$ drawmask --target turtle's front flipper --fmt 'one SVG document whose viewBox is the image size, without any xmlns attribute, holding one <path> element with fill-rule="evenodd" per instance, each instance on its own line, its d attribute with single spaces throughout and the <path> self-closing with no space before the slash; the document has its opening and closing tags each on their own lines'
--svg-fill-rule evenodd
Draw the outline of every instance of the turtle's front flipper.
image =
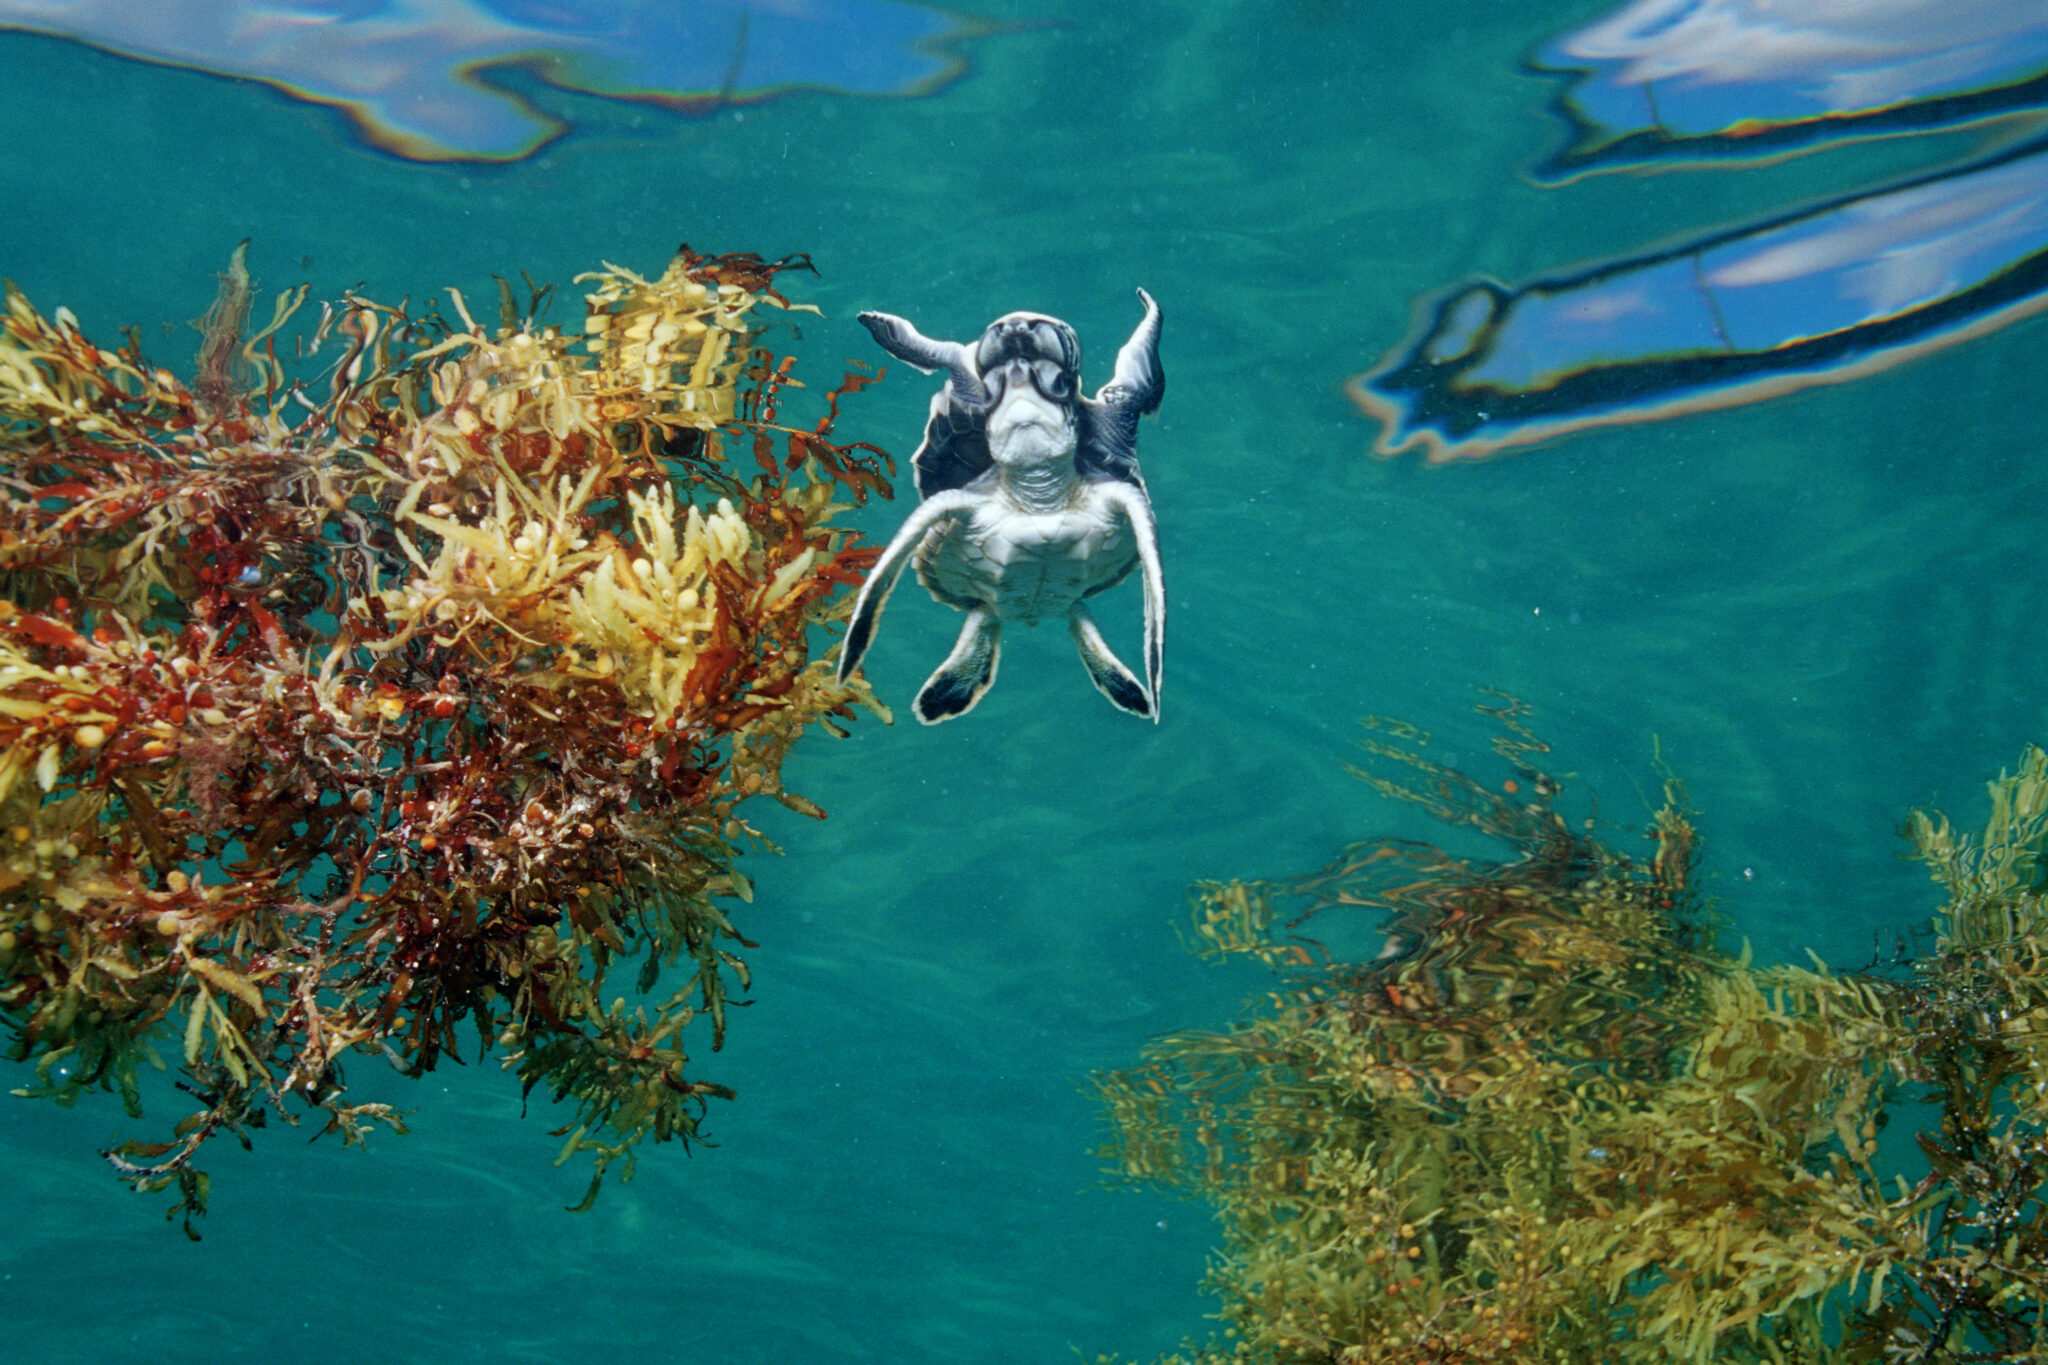
<svg viewBox="0 0 2048 1365">
<path fill-rule="evenodd" d="M 1118 353 L 1113 378 L 1098 390 L 1094 399 L 1080 404 L 1084 430 L 1076 460 L 1084 474 L 1099 474 L 1142 487 L 1136 452 L 1139 418 L 1158 410 L 1164 393 L 1164 374 L 1159 352 L 1162 313 L 1147 291 L 1137 290 L 1146 310 L 1142 320 Z"/>
<path fill-rule="evenodd" d="M 1130 484 L 1107 482 L 1101 485 L 1102 492 L 1117 508 L 1131 528 L 1143 578 L 1145 671 L 1152 704 L 1151 717 L 1158 722 L 1163 674 L 1163 642 L 1166 619 L 1166 599 L 1156 520 L 1149 500 L 1141 489 Z"/>
<path fill-rule="evenodd" d="M 1145 314 L 1131 336 L 1119 351 L 1112 380 L 1097 393 L 1097 401 L 1109 406 L 1126 409 L 1130 417 L 1149 414 L 1157 410 L 1164 394 L 1164 376 L 1159 354 L 1161 314 L 1157 304 L 1141 287 L 1137 292 L 1145 307 Z"/>
<path fill-rule="evenodd" d="M 925 535 L 943 522 L 970 512 L 977 500 L 956 491 L 939 494 L 923 502 L 898 530 L 865 581 L 851 617 L 837 670 L 837 679 L 843 684 L 859 666 L 870 644 L 880 615 L 895 584 Z"/>
<path fill-rule="evenodd" d="M 935 724 L 967 713 L 993 685 L 1000 656 L 1000 620 L 985 606 L 971 609 L 953 650 L 920 690 L 913 704 L 913 713 L 921 723 Z"/>
<path fill-rule="evenodd" d="M 906 319 L 877 311 L 864 311 L 856 316 L 882 347 L 892 355 L 926 373 L 944 370 L 964 403 L 977 404 L 986 400 L 970 347 L 957 342 L 933 340 L 924 336 Z"/>
<path fill-rule="evenodd" d="M 1077 601 L 1069 610 L 1070 631 L 1082 660 L 1095 686 L 1112 704 L 1124 711 L 1142 717 L 1154 716 L 1152 699 L 1138 679 L 1111 651 L 1084 604 Z"/>
</svg>

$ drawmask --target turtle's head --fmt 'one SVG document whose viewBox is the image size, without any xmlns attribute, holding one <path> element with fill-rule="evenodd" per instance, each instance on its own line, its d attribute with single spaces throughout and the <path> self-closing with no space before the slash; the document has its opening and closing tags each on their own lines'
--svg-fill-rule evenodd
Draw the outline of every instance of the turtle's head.
<svg viewBox="0 0 2048 1365">
<path fill-rule="evenodd" d="M 997 401 L 1019 381 L 1028 381 L 1046 401 L 1064 407 L 1072 404 L 1078 389 L 1079 343 L 1075 331 L 1063 321 L 1033 312 L 1013 312 L 995 320 L 984 332 L 976 348 L 976 367 L 984 382 L 997 390 Z"/>
</svg>

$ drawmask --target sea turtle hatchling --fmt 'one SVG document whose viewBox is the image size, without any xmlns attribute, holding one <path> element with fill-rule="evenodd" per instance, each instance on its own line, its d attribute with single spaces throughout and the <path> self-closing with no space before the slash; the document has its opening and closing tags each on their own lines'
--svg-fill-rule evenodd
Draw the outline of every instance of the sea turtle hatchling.
<svg viewBox="0 0 2048 1365">
<path fill-rule="evenodd" d="M 1064 615 L 1090 679 L 1114 706 L 1158 720 L 1166 607 L 1155 520 L 1136 458 L 1137 418 L 1157 410 L 1165 387 L 1158 349 L 1162 316 L 1154 300 L 1140 288 L 1145 315 L 1118 354 L 1113 376 L 1091 399 L 1079 392 L 1079 341 L 1073 328 L 1056 318 L 1013 311 L 991 323 L 974 346 L 926 338 L 902 317 L 864 311 L 858 318 L 889 353 L 925 372 L 947 372 L 913 462 L 921 503 L 890 541 L 857 597 L 837 673 L 843 682 L 859 667 L 892 588 L 909 562 L 933 597 L 968 614 L 953 650 L 922 687 L 911 708 L 919 721 L 930 725 L 967 713 L 995 681 L 1003 623 Z M 1143 568 L 1145 682 L 1113 655 L 1086 607 L 1086 599 L 1115 586 Z"/>
</svg>

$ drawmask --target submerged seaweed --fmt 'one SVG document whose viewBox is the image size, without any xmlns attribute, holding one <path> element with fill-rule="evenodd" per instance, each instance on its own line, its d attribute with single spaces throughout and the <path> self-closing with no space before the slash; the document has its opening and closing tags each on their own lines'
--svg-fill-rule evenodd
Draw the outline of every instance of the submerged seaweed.
<svg viewBox="0 0 2048 1365">
<path fill-rule="evenodd" d="M 352 298 L 323 310 L 302 344 L 344 351 L 319 389 L 288 380 L 275 341 L 305 302 L 304 288 L 283 294 L 266 326 L 243 342 L 250 287 L 240 250 L 223 282 L 191 388 L 128 345 L 101 350 L 63 309 L 47 319 L 10 287 L 0 337 L 0 1015 L 37 1080 L 17 1093 L 68 1103 L 110 1089 L 140 1118 L 147 1067 L 170 1071 L 194 1103 L 165 1141 L 129 1141 L 106 1155 L 138 1189 L 175 1188 L 188 1231 L 209 1190 L 195 1159 L 210 1138 L 313 1115 L 351 1144 L 398 1113 L 351 1097 L 341 1063 L 358 1053 L 417 1076 L 444 1059 L 498 1051 L 523 1084 L 571 1105 L 561 1156 L 595 1158 L 587 1203 L 614 1162 L 629 1177 L 636 1143 L 694 1137 L 708 1098 L 732 1095 L 692 1066 L 681 1037 L 700 1014 L 717 1049 L 747 943 L 719 903 L 751 894 L 733 860 L 755 833 L 736 808 L 756 794 L 822 817 L 779 776 L 799 735 L 875 702 L 809 656 L 808 627 L 840 617 L 871 556 L 833 518 L 887 486 L 879 451 L 829 440 L 840 397 L 869 381 L 850 375 L 813 428 L 777 424 L 792 368 L 760 344 L 758 310 L 790 308 L 774 277 L 805 262 L 684 251 L 654 280 L 611 265 L 593 275 L 580 328 L 543 327 L 502 282 L 498 325 L 483 327 L 451 289 L 454 322 Z M 637 957 L 637 994 L 680 969 L 680 987 L 635 1005 L 603 988 L 615 965 Z"/>
<path fill-rule="evenodd" d="M 1141 1067 L 1097 1080 L 1115 1127 L 1107 1157 L 1122 1180 L 1158 1183 L 1214 1203 L 1223 1225 L 1223 1253 L 1210 1275 L 1227 1329 L 1189 1359 L 1355 1365 L 1398 1362 L 2013 1361 L 2044 1359 L 2048 1292 L 2048 921 L 2038 891 L 2048 864 L 2048 754 L 2028 748 L 2017 773 L 1991 783 L 1993 812 L 1982 836 L 1960 837 L 1941 816 L 1915 814 L 1908 833 L 1949 894 L 1924 957 L 1855 974 L 1756 965 L 1720 950 L 1693 881 L 1694 832 L 1675 782 L 1652 822 L 1647 856 L 1624 855 L 1564 818 L 1517 706 L 1499 708 L 1512 775 L 1498 790 L 1427 760 L 1417 732 L 1375 721 L 1365 748 L 1405 778 L 1363 772 L 1372 786 L 1506 843 L 1511 855 L 1495 863 L 1385 839 L 1354 846 L 1324 872 L 1295 881 L 1206 884 L 1195 889 L 1196 929 L 1209 955 L 1249 954 L 1279 971 L 1280 985 L 1228 1034 L 1183 1033 L 1152 1044 Z M 1370 963 L 1339 962 L 1290 930 L 1343 906 L 1389 914 L 1387 952 Z"/>
</svg>

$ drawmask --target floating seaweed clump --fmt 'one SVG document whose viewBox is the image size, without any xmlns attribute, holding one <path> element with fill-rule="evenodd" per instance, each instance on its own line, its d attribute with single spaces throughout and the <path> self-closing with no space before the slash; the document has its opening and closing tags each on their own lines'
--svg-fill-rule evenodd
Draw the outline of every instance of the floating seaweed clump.
<svg viewBox="0 0 2048 1365">
<path fill-rule="evenodd" d="M 1693 881 L 1694 833 L 1674 783 L 1652 824 L 1647 857 L 1618 853 L 1558 814 L 1558 784 L 1536 766 L 1542 752 L 1510 704 L 1498 748 L 1515 774 L 1498 790 L 1427 760 L 1415 731 L 1375 721 L 1365 744 L 1385 771 L 1362 774 L 1374 787 L 1507 843 L 1512 857 L 1491 863 L 1392 840 L 1355 845 L 1323 872 L 1297 881 L 1203 884 L 1194 895 L 1202 951 L 1253 956 L 1282 975 L 1266 1002 L 1226 1034 L 1183 1033 L 1151 1044 L 1142 1067 L 1098 1079 L 1113 1122 L 1112 1171 L 1213 1201 L 1225 1243 L 1211 1274 L 1225 1331 L 1177 1360 L 1305 1365 L 1475 1365 L 1479 1362 L 2009 1362 L 2048 1360 L 2048 906 L 2048 753 L 2028 748 L 2018 771 L 1991 784 L 1993 813 L 1981 837 L 1960 837 L 1941 816 L 1914 815 L 1908 833 L 1949 892 L 1924 955 L 1855 974 L 1755 965 L 1718 950 Z M 1291 929 L 1343 906 L 1388 914 L 1386 953 L 1367 963 L 1341 962 Z"/>
<path fill-rule="evenodd" d="M 351 1145 L 398 1113 L 351 1097 L 341 1067 L 351 1053 L 384 1058 L 409 1075 L 496 1050 L 524 1085 L 573 1106 L 560 1159 L 594 1158 L 588 1203 L 614 1162 L 629 1177 L 637 1142 L 693 1139 L 709 1098 L 732 1094 L 691 1067 L 681 1036 L 700 1014 L 718 1048 L 747 943 L 719 905 L 751 894 L 734 858 L 759 837 L 736 808 L 757 794 L 822 817 L 779 779 L 789 748 L 813 723 L 834 730 L 871 696 L 810 657 L 808 628 L 839 617 L 871 556 L 833 518 L 888 486 L 880 451 L 829 439 L 840 397 L 870 381 L 849 375 L 814 428 L 778 425 L 792 367 L 759 344 L 758 310 L 791 307 L 773 281 L 803 258 L 705 257 L 684 249 L 657 280 L 609 266 L 593 275 L 580 328 L 543 327 L 502 282 L 498 326 L 481 326 L 452 290 L 453 322 L 351 297 L 307 328 L 303 349 L 344 352 L 320 388 L 289 380 L 275 341 L 305 300 L 302 286 L 245 342 L 250 280 L 236 252 L 189 387 L 127 345 L 105 351 L 63 309 L 47 319 L 10 286 L 0 337 L 0 1017 L 36 1080 L 16 1093 L 71 1103 L 92 1089 L 116 1091 L 140 1118 L 147 1069 L 167 1070 L 194 1105 L 162 1141 L 127 1141 L 106 1156 L 140 1190 L 174 1189 L 189 1232 L 209 1189 L 195 1158 L 213 1137 L 314 1116 Z M 638 1005 L 602 990 L 616 965 L 636 958 Z"/>
</svg>

